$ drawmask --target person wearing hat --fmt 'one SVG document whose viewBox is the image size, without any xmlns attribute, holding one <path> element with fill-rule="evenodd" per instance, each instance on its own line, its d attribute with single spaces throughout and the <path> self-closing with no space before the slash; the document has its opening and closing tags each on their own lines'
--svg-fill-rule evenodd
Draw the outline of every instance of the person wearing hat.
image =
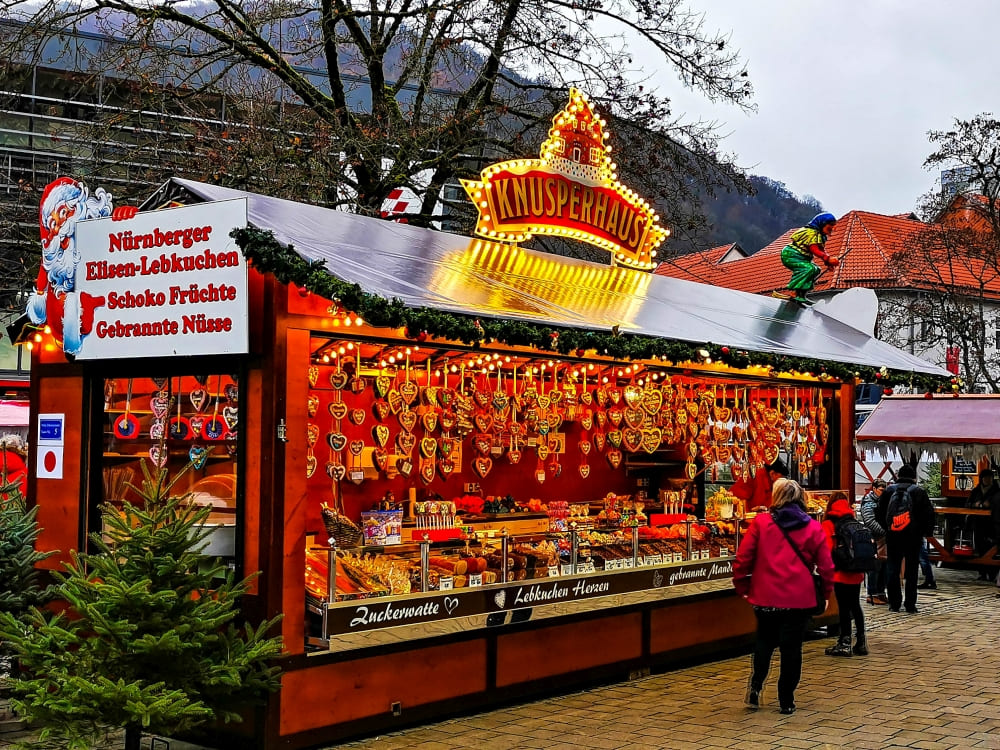
<svg viewBox="0 0 1000 750">
<path fill-rule="evenodd" d="M 908 613 L 916 613 L 920 553 L 925 539 L 932 531 L 934 516 L 933 508 L 926 490 L 916 483 L 916 471 L 913 465 L 905 464 L 898 470 L 896 481 L 888 486 L 880 497 L 876 513 L 877 522 L 886 530 L 887 568 L 887 591 L 890 612 L 899 612 L 902 605 Z M 901 591 L 900 580 L 901 572 L 905 574 L 905 595 Z"/>
<path fill-rule="evenodd" d="M 814 258 L 820 260 L 828 268 L 832 269 L 839 265 L 839 260 L 827 253 L 824 248 L 828 237 L 834 230 L 837 220 L 833 214 L 824 212 L 816 215 L 806 226 L 795 231 L 790 235 L 788 244 L 781 250 L 781 261 L 792 273 L 787 288 L 793 299 L 807 304 L 811 302 L 807 295 L 813 288 L 817 279 L 823 270 L 813 262 Z"/>
<path fill-rule="evenodd" d="M 729 490 L 732 494 L 744 501 L 745 506 L 748 510 L 757 507 L 769 507 L 771 503 L 773 485 L 778 478 L 788 478 L 789 471 L 784 462 L 780 458 L 756 471 L 754 475 L 745 480 L 737 480 Z"/>
</svg>

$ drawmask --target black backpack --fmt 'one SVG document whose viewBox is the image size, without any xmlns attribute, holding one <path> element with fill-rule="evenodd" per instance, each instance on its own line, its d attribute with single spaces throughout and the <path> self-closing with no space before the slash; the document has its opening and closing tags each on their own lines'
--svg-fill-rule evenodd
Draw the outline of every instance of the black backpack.
<svg viewBox="0 0 1000 750">
<path fill-rule="evenodd" d="M 870 531 L 864 524 L 854 518 L 845 518 L 834 523 L 836 543 L 832 553 L 835 569 L 842 571 L 857 572 L 870 572 L 875 570 L 877 566 L 876 559 L 877 550 Z"/>
<path fill-rule="evenodd" d="M 897 484 L 887 506 L 886 521 L 886 533 L 896 533 L 907 532 L 913 528 L 913 501 L 909 489 L 916 485 L 907 485 Z"/>
</svg>

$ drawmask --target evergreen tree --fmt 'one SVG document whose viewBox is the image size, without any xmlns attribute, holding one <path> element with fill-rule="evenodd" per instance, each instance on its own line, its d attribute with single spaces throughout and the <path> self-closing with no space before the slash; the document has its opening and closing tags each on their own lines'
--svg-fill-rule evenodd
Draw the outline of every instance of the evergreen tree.
<svg viewBox="0 0 1000 750">
<path fill-rule="evenodd" d="M 0 476 L 0 612 L 8 613 L 15 618 L 22 618 L 31 607 L 44 605 L 51 595 L 49 587 L 42 585 L 40 572 L 36 565 L 50 556 L 55 552 L 36 552 L 35 545 L 40 530 L 37 525 L 37 507 L 28 509 L 19 484 L 7 482 L 5 476 Z"/>
<path fill-rule="evenodd" d="M 21 716 L 41 727 L 41 741 L 56 740 L 63 748 L 86 748 L 109 727 L 125 728 L 125 750 L 138 750 L 142 732 L 174 734 L 217 720 L 240 720 L 239 709 L 278 687 L 278 668 L 271 663 L 281 652 L 280 638 L 267 635 L 278 619 L 238 628 L 239 600 L 253 577 L 237 582 L 222 561 L 199 554 L 211 530 L 203 526 L 212 508 L 195 506 L 187 498 L 170 495 L 177 478 L 168 481 L 166 470 L 152 470 L 144 461 L 142 486 L 134 487 L 142 502 L 102 506 L 104 533 L 92 535 L 93 552 L 73 552 L 64 573 L 57 573 L 56 596 L 66 602 L 68 611 L 56 613 L 33 608 L 22 622 L 8 613 L 0 613 L 0 635 L 19 656 L 22 673 L 12 684 L 12 703 Z"/>
</svg>

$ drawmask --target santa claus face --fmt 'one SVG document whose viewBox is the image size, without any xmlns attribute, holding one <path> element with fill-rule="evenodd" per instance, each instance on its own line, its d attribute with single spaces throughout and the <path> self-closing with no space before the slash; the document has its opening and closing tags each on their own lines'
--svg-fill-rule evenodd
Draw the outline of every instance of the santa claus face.
<svg viewBox="0 0 1000 750">
<path fill-rule="evenodd" d="M 49 216 L 47 228 L 51 236 L 61 237 L 63 246 L 65 246 L 65 237 L 66 233 L 62 231 L 68 220 L 76 214 L 76 207 L 69 203 L 61 203 L 56 208 Z"/>
</svg>

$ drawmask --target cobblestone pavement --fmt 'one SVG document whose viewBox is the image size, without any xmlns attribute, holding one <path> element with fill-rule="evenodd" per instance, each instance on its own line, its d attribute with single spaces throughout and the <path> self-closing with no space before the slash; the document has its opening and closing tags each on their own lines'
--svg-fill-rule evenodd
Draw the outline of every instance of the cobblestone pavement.
<svg viewBox="0 0 1000 750">
<path fill-rule="evenodd" d="M 631 750 L 766 750 L 770 748 L 880 750 L 915 748 L 926 750 L 1000 748 L 1000 601 L 992 584 L 975 582 L 974 572 L 938 569 L 938 590 L 920 592 L 917 614 L 891 613 L 883 606 L 864 605 L 871 653 L 868 657 L 834 658 L 822 653 L 834 639 L 811 640 L 804 645 L 803 679 L 796 695 L 797 712 L 790 716 L 779 716 L 775 693 L 776 670 L 772 670 L 760 711 L 751 711 L 742 704 L 750 668 L 748 655 L 446 721 L 339 746 L 356 750 L 393 750 L 397 748 L 504 750 L 537 748 L 564 750 L 627 748 Z"/>
</svg>

